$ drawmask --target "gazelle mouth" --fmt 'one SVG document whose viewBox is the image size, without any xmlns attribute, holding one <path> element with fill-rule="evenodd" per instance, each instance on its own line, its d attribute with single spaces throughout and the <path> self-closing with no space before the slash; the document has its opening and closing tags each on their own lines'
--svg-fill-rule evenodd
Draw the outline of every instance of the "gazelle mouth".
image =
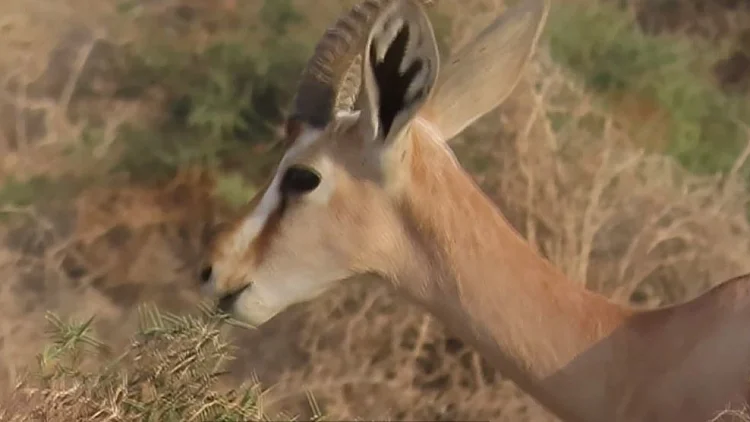
<svg viewBox="0 0 750 422">
<path fill-rule="evenodd" d="M 217 305 L 217 309 L 224 313 L 228 314 L 232 314 L 234 306 L 236 302 L 242 293 L 252 286 L 252 282 L 244 287 L 238 290 L 231 293 L 225 295 L 219 298 Z"/>
</svg>

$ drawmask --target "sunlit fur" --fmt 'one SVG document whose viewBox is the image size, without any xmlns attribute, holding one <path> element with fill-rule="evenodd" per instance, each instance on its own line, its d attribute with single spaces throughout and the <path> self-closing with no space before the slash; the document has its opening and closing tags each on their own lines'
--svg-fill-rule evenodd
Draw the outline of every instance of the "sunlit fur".
<svg viewBox="0 0 750 422">
<path fill-rule="evenodd" d="M 355 275 L 374 273 L 385 277 L 395 271 L 392 257 L 403 255 L 401 251 L 409 247 L 400 220 L 398 193 L 409 181 L 408 155 L 411 139 L 424 138 L 437 145 L 452 157 L 435 124 L 415 116 L 424 106 L 434 88 L 439 62 L 434 33 L 426 15 L 407 1 L 395 1 L 387 7 L 369 37 L 382 61 L 399 27 L 410 26 L 406 55 L 397 67 L 403 72 L 413 60 L 423 60 L 422 69 L 404 92 L 408 98 L 420 91 L 428 92 L 424 98 L 396 112 L 393 127 L 387 140 L 379 137 L 377 102 L 382 94 L 371 73 L 363 69 L 365 109 L 338 113 L 323 131 L 304 124 L 287 139 L 290 145 L 269 183 L 251 202 L 248 214 L 241 217 L 215 240 L 211 260 L 213 267 L 212 278 L 204 290 L 217 296 L 240 292 L 231 308 L 236 316 L 252 324 L 261 324 L 290 305 L 314 298 L 338 282 Z M 279 190 L 279 182 L 290 165 L 307 165 L 321 174 L 321 183 L 314 191 L 296 198 L 283 198 Z"/>
<path fill-rule="evenodd" d="M 394 228 L 400 225 L 398 203 L 393 203 L 394 188 L 402 183 L 398 179 L 410 176 L 406 171 L 395 177 L 386 178 L 381 168 L 383 159 L 390 159 L 382 146 L 367 141 L 358 135 L 358 114 L 340 114 L 327 131 L 304 130 L 286 153 L 270 183 L 253 200 L 250 213 L 237 220 L 231 229 L 219 235 L 214 248 L 212 289 L 229 292 L 240 290 L 252 283 L 252 287 L 239 296 L 234 311 L 238 317 L 250 323 L 260 324 L 292 304 L 312 299 L 339 281 L 358 274 L 373 273 L 386 275 L 395 271 L 392 257 L 408 246 L 408 240 Z M 310 194 L 288 202 L 282 212 L 278 182 L 285 169 L 294 164 L 305 164 L 314 168 L 323 176 L 320 186 Z M 409 139 L 418 139 L 437 147 L 449 160 L 456 160 L 448 146 L 435 137 L 436 129 L 425 121 L 420 121 L 408 134 Z"/>
</svg>

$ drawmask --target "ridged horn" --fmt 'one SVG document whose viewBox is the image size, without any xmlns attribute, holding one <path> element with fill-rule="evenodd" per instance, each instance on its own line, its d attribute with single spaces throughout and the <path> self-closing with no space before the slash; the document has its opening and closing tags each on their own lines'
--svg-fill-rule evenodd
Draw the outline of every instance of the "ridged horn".
<svg viewBox="0 0 750 422">
<path fill-rule="evenodd" d="M 354 6 L 348 13 L 339 18 L 333 26 L 329 27 L 316 46 L 313 54 L 303 71 L 295 98 L 291 119 L 304 122 L 318 128 L 323 128 L 329 123 L 336 109 L 351 109 L 359 92 L 361 73 L 361 54 L 372 26 L 384 10 L 397 0 L 365 0 Z M 435 0 L 418 0 L 423 4 L 428 5 L 433 4 Z"/>
</svg>

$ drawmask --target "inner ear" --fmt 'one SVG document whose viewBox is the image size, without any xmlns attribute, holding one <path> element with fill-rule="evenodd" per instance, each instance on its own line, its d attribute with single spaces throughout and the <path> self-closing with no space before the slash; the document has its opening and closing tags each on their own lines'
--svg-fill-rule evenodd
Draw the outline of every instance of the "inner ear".
<svg viewBox="0 0 750 422">
<path fill-rule="evenodd" d="M 392 7 L 388 8 L 373 26 L 363 53 L 362 80 L 363 84 L 361 129 L 367 138 L 390 144 L 396 142 L 418 112 L 428 99 L 438 77 L 439 55 L 432 27 L 427 15 L 418 2 L 402 0 L 393 3 Z"/>
<path fill-rule="evenodd" d="M 389 44 L 385 54 L 379 59 L 376 48 L 376 43 L 371 43 L 369 50 L 369 60 L 379 93 L 378 115 L 380 123 L 381 136 L 385 137 L 389 134 L 398 113 L 408 108 L 424 96 L 424 89 L 419 89 L 413 94 L 409 96 L 409 90 L 417 75 L 425 65 L 421 58 L 416 57 L 404 72 L 400 72 L 405 57 L 410 35 L 410 27 L 404 23 L 399 29 L 393 41 Z"/>
</svg>

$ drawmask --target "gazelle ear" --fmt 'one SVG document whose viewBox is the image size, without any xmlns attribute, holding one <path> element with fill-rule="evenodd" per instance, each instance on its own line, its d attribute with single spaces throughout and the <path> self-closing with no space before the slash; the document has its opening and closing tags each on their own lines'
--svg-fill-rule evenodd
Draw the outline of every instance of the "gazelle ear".
<svg viewBox="0 0 750 422">
<path fill-rule="evenodd" d="M 388 144 L 398 140 L 414 117 L 429 98 L 437 80 L 439 68 L 439 53 L 432 26 L 427 15 L 420 5 L 410 0 L 396 1 L 385 10 L 374 24 L 367 41 L 363 55 L 362 77 L 363 87 L 361 100 L 363 129 L 367 138 Z"/>
</svg>

